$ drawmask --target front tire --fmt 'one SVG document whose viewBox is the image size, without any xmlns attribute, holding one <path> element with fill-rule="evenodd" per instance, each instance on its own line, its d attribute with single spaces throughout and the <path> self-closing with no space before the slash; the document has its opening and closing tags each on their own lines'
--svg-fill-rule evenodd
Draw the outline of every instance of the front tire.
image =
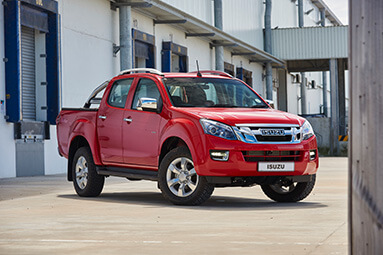
<svg viewBox="0 0 383 255">
<path fill-rule="evenodd" d="M 159 179 L 158 181 L 159 187 L 164 197 L 175 205 L 199 205 L 209 199 L 214 190 L 214 186 L 208 183 L 204 177 L 197 174 L 195 170 L 193 160 L 187 147 L 179 147 L 168 152 L 162 161 L 159 168 Z"/>
<path fill-rule="evenodd" d="M 104 184 L 104 176 L 97 174 L 96 169 L 90 149 L 87 147 L 80 147 L 76 152 L 73 159 L 72 169 L 73 183 L 77 194 L 82 197 L 95 197 L 99 195 L 102 191 Z"/>
<path fill-rule="evenodd" d="M 260 185 L 265 195 L 271 199 L 277 202 L 297 202 L 302 200 L 306 198 L 310 194 L 314 187 L 316 179 L 316 175 L 313 175 L 310 182 L 302 182 L 296 183 L 289 181 L 282 180 L 272 185 Z"/>
</svg>

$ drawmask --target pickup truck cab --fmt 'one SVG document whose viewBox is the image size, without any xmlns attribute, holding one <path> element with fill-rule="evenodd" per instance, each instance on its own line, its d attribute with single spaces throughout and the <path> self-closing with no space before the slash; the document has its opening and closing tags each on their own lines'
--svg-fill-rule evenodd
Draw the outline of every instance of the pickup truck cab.
<svg viewBox="0 0 383 255">
<path fill-rule="evenodd" d="M 98 196 L 103 189 L 105 176 L 119 176 L 134 180 L 149 180 L 158 181 L 158 186 L 165 198 L 176 205 L 199 205 L 208 199 L 216 187 L 260 185 L 264 193 L 270 198 L 279 202 L 297 202 L 307 197 L 314 187 L 318 163 L 317 141 L 312 128 L 309 122 L 298 116 L 273 109 L 247 84 L 225 73 L 216 71 L 201 71 L 189 73 L 162 73 L 154 69 L 133 69 L 127 70 L 96 88 L 82 108 L 63 108 L 57 119 L 57 132 L 59 153 L 68 159 L 68 180 L 73 181 L 75 189 L 79 196 Z"/>
</svg>

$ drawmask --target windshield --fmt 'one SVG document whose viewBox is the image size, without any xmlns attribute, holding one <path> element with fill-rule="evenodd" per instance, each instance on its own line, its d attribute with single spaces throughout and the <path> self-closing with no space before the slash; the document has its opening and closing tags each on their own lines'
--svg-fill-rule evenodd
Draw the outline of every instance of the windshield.
<svg viewBox="0 0 383 255">
<path fill-rule="evenodd" d="M 202 107 L 225 108 L 231 108 L 235 107 L 242 108 L 269 108 L 265 102 L 255 93 L 248 87 L 239 81 L 237 80 L 220 79 L 212 78 L 166 78 L 164 82 L 169 93 L 174 106 L 179 107 Z"/>
</svg>

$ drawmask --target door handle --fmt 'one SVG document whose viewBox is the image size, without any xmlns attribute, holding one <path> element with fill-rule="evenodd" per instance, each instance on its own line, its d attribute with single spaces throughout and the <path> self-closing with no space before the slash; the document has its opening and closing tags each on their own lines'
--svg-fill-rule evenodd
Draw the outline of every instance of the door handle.
<svg viewBox="0 0 383 255">
<path fill-rule="evenodd" d="M 106 119 L 107 117 L 108 116 L 99 115 L 98 118 L 101 119 Z"/>
<path fill-rule="evenodd" d="M 132 121 L 132 119 L 130 118 L 124 118 L 123 120 L 126 122 L 131 123 Z"/>
</svg>

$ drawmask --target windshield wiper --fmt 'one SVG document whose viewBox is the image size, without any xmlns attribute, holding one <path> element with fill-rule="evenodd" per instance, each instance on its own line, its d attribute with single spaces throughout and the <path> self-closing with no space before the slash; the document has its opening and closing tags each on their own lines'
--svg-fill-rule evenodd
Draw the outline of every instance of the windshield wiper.
<svg viewBox="0 0 383 255">
<path fill-rule="evenodd" d="M 254 105 L 249 108 L 270 108 L 266 105 Z"/>
<path fill-rule="evenodd" d="M 209 107 L 217 108 L 216 107 L 231 108 L 236 108 L 239 106 L 228 104 L 216 104 Z"/>
</svg>

